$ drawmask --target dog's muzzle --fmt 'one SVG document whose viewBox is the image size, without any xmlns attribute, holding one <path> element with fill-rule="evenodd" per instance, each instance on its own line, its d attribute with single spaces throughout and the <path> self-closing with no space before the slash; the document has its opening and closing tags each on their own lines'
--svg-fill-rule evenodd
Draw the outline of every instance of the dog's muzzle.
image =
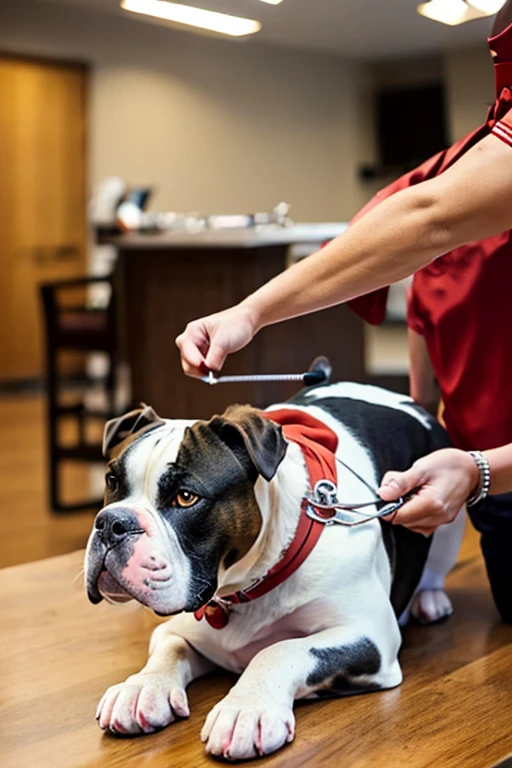
<svg viewBox="0 0 512 768">
<path fill-rule="evenodd" d="M 113 602 L 125 602 L 132 599 L 131 595 L 126 591 L 106 568 L 105 561 L 108 553 L 122 548 L 125 543 L 132 537 L 137 537 L 144 533 L 136 516 L 130 509 L 123 507 L 107 507 L 99 512 L 95 520 L 92 538 L 88 547 L 87 560 L 87 591 L 90 601 L 96 604 L 100 602 L 104 597 Z"/>
<path fill-rule="evenodd" d="M 139 535 L 144 533 L 136 516 L 131 510 L 124 508 L 107 507 L 100 512 L 97 516 L 94 525 L 95 531 L 98 537 L 108 549 L 116 546 L 123 542 L 128 536 Z"/>
</svg>

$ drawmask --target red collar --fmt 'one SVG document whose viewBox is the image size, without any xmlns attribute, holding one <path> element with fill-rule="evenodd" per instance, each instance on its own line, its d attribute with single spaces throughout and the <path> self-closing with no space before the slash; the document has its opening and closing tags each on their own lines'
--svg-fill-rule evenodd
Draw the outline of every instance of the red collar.
<svg viewBox="0 0 512 768">
<path fill-rule="evenodd" d="M 262 578 L 244 589 L 218 600 L 214 598 L 194 614 L 198 621 L 204 617 L 213 628 L 221 629 L 229 622 L 229 605 L 249 602 L 267 593 L 283 582 L 296 571 L 309 555 L 317 542 L 325 526 L 321 522 L 313 520 L 306 515 L 307 501 L 303 498 L 299 522 L 293 540 L 280 561 Z M 262 412 L 262 416 L 282 426 L 283 435 L 289 441 L 299 444 L 305 458 L 311 490 L 320 479 L 327 479 L 337 483 L 335 459 L 338 437 L 330 428 L 307 412 L 290 408 L 281 410 Z"/>
</svg>

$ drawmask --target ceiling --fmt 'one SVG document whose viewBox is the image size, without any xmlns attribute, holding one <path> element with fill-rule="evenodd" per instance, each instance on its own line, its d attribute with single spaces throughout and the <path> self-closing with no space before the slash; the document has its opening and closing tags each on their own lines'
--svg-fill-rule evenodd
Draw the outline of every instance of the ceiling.
<svg viewBox="0 0 512 768">
<path fill-rule="evenodd" d="M 318 50 L 356 58 L 372 59 L 442 51 L 483 43 L 493 20 L 485 19 L 471 22 L 455 27 L 446 26 L 419 16 L 415 9 L 420 0 L 284 0 L 280 5 L 274 6 L 255 0 L 177 0 L 183 3 L 260 20 L 263 26 L 262 31 L 246 41 L 251 44 L 261 42 Z M 127 14 L 119 9 L 119 0 L 40 0 L 40 2 L 55 2 L 69 6 L 82 6 L 97 12 L 130 16 L 137 23 L 147 23 L 144 18 L 136 14 Z"/>
</svg>

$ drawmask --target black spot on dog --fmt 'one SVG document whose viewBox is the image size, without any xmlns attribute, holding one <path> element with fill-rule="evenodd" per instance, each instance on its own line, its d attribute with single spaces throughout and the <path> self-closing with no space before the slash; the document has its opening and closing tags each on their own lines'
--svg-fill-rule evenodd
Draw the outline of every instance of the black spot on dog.
<svg viewBox="0 0 512 768">
<path fill-rule="evenodd" d="M 381 656 L 377 646 L 368 638 L 364 637 L 353 643 L 337 647 L 320 648 L 312 648 L 309 653 L 319 661 L 316 668 L 309 676 L 306 682 L 310 685 L 320 684 L 326 679 L 341 673 L 347 674 L 353 677 L 376 674 L 380 670 L 381 662 Z"/>
<path fill-rule="evenodd" d="M 309 653 L 317 659 L 316 667 L 309 675 L 306 682 L 309 687 L 315 689 L 314 693 L 320 697 L 328 697 L 353 694 L 363 691 L 375 690 L 379 688 L 377 684 L 356 680 L 362 676 L 369 676 L 377 674 L 381 667 L 381 655 L 376 645 L 369 638 L 363 637 L 356 642 L 337 647 L 321 648 L 312 648 Z"/>
<path fill-rule="evenodd" d="M 107 484 L 105 484 L 104 501 L 105 506 L 112 503 L 121 501 L 129 495 L 129 487 L 126 466 L 126 451 L 118 458 L 109 462 L 106 468 L 106 477 L 110 474 L 114 475 L 117 484 L 115 490 L 111 490 Z"/>
<path fill-rule="evenodd" d="M 327 687 L 318 689 L 315 693 L 316 698 L 328 698 L 343 697 L 373 692 L 381 690 L 382 686 L 374 683 L 357 683 L 341 675 L 332 679 L 331 684 Z"/>
<path fill-rule="evenodd" d="M 196 610 L 213 596 L 217 586 L 217 573 L 221 562 L 227 569 L 247 553 L 259 534 L 262 518 L 254 493 L 254 483 L 258 475 L 241 436 L 238 440 L 236 428 L 218 430 L 208 422 L 198 421 L 185 431 L 176 459 L 159 479 L 156 506 L 168 524 L 172 526 L 183 550 L 191 562 L 191 584 L 185 611 Z M 172 504 L 179 490 L 187 490 L 199 498 L 191 507 L 183 508 Z"/>
<path fill-rule="evenodd" d="M 404 471 L 422 456 L 438 449 L 453 446 L 448 435 L 438 422 L 425 411 L 417 406 L 411 406 L 428 421 L 430 429 L 412 415 L 399 409 L 352 398 L 334 397 L 308 397 L 306 389 L 290 402 L 305 405 L 313 405 L 325 411 L 341 423 L 366 450 L 374 465 L 377 483 L 388 470 Z"/>
</svg>

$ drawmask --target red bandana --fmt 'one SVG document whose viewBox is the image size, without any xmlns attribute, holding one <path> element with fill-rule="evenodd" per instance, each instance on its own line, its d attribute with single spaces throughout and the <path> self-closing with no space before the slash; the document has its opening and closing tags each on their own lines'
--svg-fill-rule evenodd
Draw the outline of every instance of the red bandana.
<svg viewBox="0 0 512 768">
<path fill-rule="evenodd" d="M 229 621 L 229 605 L 248 602 L 267 593 L 284 581 L 299 568 L 315 546 L 325 526 L 320 522 L 311 519 L 306 515 L 307 501 L 303 498 L 299 522 L 293 540 L 281 560 L 262 578 L 247 588 L 217 600 L 214 598 L 194 614 L 197 620 L 205 618 L 212 627 L 221 630 Z M 338 440 L 337 435 L 322 422 L 303 410 L 285 409 L 263 412 L 262 416 L 282 426 L 283 436 L 290 442 L 296 443 L 300 446 L 304 456 L 312 490 L 318 481 L 324 479 L 337 483 L 335 456 Z"/>
</svg>

